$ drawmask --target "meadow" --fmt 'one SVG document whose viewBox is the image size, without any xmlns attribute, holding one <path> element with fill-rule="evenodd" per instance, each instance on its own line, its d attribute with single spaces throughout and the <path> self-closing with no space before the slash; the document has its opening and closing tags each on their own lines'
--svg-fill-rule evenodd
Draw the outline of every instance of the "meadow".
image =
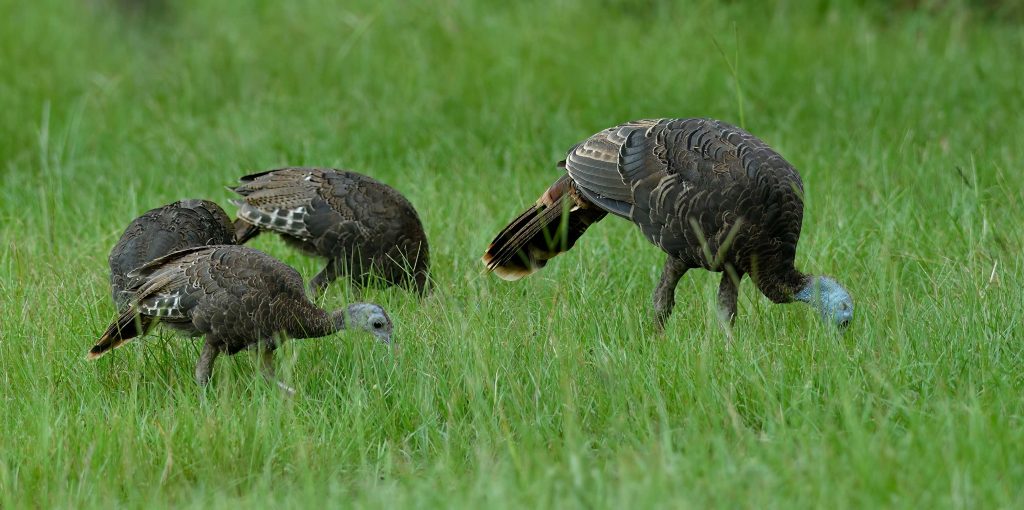
<svg viewBox="0 0 1024 510">
<path fill-rule="evenodd" d="M 869 2 L 662 2 L 617 0 L 496 3 L 437 1 L 170 2 L 152 10 L 98 0 L 0 1 L 0 508 L 112 507 L 451 508 L 735 508 L 1019 508 L 1024 506 L 1024 177 L 1024 29 L 1019 15 L 962 5 L 891 9 Z M 259 376 L 254 355 L 221 358 L 205 391 L 191 380 L 200 344 L 160 330 L 94 363 L 83 356 L 116 311 L 110 300 L 106 256 L 129 220 L 151 208 L 182 198 L 206 197 L 229 207 L 226 188 L 243 174 L 288 165 L 351 168 L 392 184 L 416 204 L 430 239 L 436 292 L 424 301 L 398 289 L 373 289 L 363 296 L 387 306 L 395 322 L 396 353 L 356 332 L 288 343 L 278 352 L 279 372 L 300 394 L 289 400 Z M 529 278 L 512 284 L 483 273 L 479 258 L 492 236 L 560 175 L 555 164 L 572 145 L 595 132 L 632 118 L 701 116 L 743 124 L 800 169 L 807 192 L 798 267 L 838 277 L 857 300 L 855 322 L 843 336 L 826 327 L 808 306 L 771 304 L 746 280 L 734 329 L 723 328 L 714 309 L 719 276 L 693 270 L 680 282 L 675 313 L 661 336 L 651 326 L 650 299 L 665 256 L 628 223 L 611 217 L 592 227 L 572 251 Z M 310 279 L 323 262 L 296 254 L 275 237 L 262 235 L 251 246 L 278 256 Z M 354 300 L 352 287 L 339 281 L 321 301 L 328 309 Z"/>
</svg>

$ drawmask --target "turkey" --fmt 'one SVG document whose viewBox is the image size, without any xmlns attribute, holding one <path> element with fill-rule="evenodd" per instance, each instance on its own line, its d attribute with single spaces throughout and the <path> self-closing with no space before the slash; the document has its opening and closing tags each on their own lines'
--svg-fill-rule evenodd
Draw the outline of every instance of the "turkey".
<svg viewBox="0 0 1024 510">
<path fill-rule="evenodd" d="M 264 376 L 289 393 L 294 391 L 274 378 L 273 353 L 285 338 L 309 338 L 326 336 L 347 328 L 369 331 L 385 344 L 390 344 L 392 324 L 386 312 L 377 304 L 359 303 L 329 313 L 318 307 L 307 298 L 302 278 L 294 269 L 264 253 L 244 246 L 220 245 L 185 249 L 157 259 L 129 273 L 130 304 L 122 309 L 89 352 L 86 358 L 96 359 L 133 338 L 143 334 L 158 321 L 192 336 L 206 336 L 195 372 L 197 384 L 207 385 L 214 361 L 220 353 L 231 355 L 245 349 L 262 348 L 261 368 Z"/>
<path fill-rule="evenodd" d="M 187 248 L 219 244 L 235 244 L 234 228 L 230 219 L 221 207 L 215 203 L 205 200 L 191 199 L 179 201 L 150 210 L 134 220 L 126 229 L 111 251 L 108 258 L 112 296 L 116 305 L 121 308 L 127 304 L 129 293 L 125 292 L 128 285 L 128 272 L 164 255 Z"/>
<path fill-rule="evenodd" d="M 389 285 L 412 286 L 422 295 L 427 291 L 429 258 L 427 239 L 417 213 L 410 202 L 396 190 L 370 177 L 353 172 L 328 169 L 292 167 L 242 177 L 240 185 L 230 189 L 243 196 L 232 202 L 239 207 L 236 234 L 241 245 L 265 229 L 280 234 L 286 242 L 306 253 L 327 258 L 327 266 L 311 280 L 310 285 L 317 295 L 339 275 L 348 274 L 358 287 L 369 284 L 371 273 L 381 278 Z"/>
<path fill-rule="evenodd" d="M 517 280 L 544 267 L 548 260 L 570 249 L 588 227 L 609 213 L 632 221 L 649 241 L 668 254 L 653 300 L 655 327 L 662 329 L 673 308 L 675 286 L 687 270 L 695 267 L 723 273 L 717 299 L 722 318 L 732 323 L 736 315 L 738 284 L 748 274 L 762 294 L 775 303 L 804 302 L 815 308 L 824 320 L 844 329 L 853 318 L 853 298 L 833 277 L 804 274 L 793 266 L 803 217 L 803 185 L 796 169 L 758 138 L 739 128 L 720 121 L 696 118 L 633 121 L 601 131 L 569 150 L 566 159 L 558 164 L 566 172 L 530 207 L 500 232 L 489 246 L 482 259 L 487 268 L 505 280 Z"/>
</svg>

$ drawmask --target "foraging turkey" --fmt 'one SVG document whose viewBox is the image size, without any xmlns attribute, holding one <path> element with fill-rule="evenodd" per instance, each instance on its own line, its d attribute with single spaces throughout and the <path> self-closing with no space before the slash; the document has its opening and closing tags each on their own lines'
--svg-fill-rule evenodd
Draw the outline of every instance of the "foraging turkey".
<svg viewBox="0 0 1024 510">
<path fill-rule="evenodd" d="M 244 246 L 221 245 L 185 249 L 165 256 L 129 273 L 130 303 L 109 326 L 89 352 L 87 359 L 96 359 L 129 340 L 143 334 L 158 321 L 194 336 L 206 336 L 195 373 L 197 383 L 204 386 L 209 380 L 214 360 L 221 353 L 232 355 L 244 349 L 262 347 L 262 373 L 288 392 L 292 390 L 274 378 L 273 352 L 285 338 L 307 338 L 327 336 L 343 329 L 352 328 L 368 331 L 385 343 L 389 343 L 393 325 L 384 310 L 376 304 L 359 303 L 328 313 L 307 299 L 302 278 L 293 268 L 262 252 Z"/>
<path fill-rule="evenodd" d="M 129 272 L 155 259 L 179 250 L 194 247 L 221 244 L 235 244 L 234 228 L 230 219 L 221 207 L 215 203 L 205 200 L 191 199 L 178 201 L 148 211 L 131 222 L 111 251 L 108 259 L 112 297 L 119 309 L 127 304 L 130 293 L 126 292 Z"/>
<path fill-rule="evenodd" d="M 676 284 L 687 270 L 695 267 L 723 273 L 717 298 L 722 317 L 732 323 L 736 313 L 738 285 L 745 274 L 751 277 L 759 290 L 774 303 L 805 302 L 817 309 L 823 319 L 843 328 L 853 319 L 853 298 L 833 277 L 804 274 L 793 266 L 803 215 L 803 186 L 797 170 L 765 143 L 744 130 L 714 119 L 636 120 L 599 132 L 571 149 L 559 165 L 567 171 L 535 203 L 500 232 L 483 255 L 485 266 L 507 280 L 517 280 L 540 269 L 553 257 L 570 249 L 587 228 L 609 213 L 633 221 L 648 240 L 668 254 L 660 281 L 653 294 L 655 324 L 660 330 L 673 309 Z"/>
<path fill-rule="evenodd" d="M 236 233 L 240 245 L 265 230 L 277 232 L 290 244 L 309 254 L 325 257 L 328 261 L 326 267 L 311 280 L 310 285 L 317 294 L 341 274 L 349 274 L 356 285 L 366 285 L 372 272 L 390 285 L 413 285 L 420 294 L 426 293 L 428 278 L 428 244 L 421 222 L 411 203 L 395 189 L 367 176 L 352 172 L 329 169 L 291 167 L 241 177 L 241 185 L 231 189 L 244 197 L 232 202 L 239 206 Z"/>
</svg>

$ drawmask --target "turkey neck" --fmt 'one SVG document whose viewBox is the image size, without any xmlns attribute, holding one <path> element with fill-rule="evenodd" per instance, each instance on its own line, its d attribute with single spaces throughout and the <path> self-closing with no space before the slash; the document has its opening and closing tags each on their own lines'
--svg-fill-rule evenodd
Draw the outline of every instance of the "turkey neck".
<svg viewBox="0 0 1024 510">
<path fill-rule="evenodd" d="M 293 319 L 286 329 L 290 337 L 298 339 L 301 338 L 314 338 L 328 336 L 340 330 L 335 325 L 330 313 L 327 312 L 311 303 L 307 303 L 300 307 L 293 307 L 287 312 Z"/>
<path fill-rule="evenodd" d="M 806 286 L 811 277 L 795 268 L 791 263 L 784 267 L 772 268 L 765 270 L 752 272 L 751 275 L 760 291 L 774 303 L 786 303 L 793 302 L 797 293 Z"/>
</svg>

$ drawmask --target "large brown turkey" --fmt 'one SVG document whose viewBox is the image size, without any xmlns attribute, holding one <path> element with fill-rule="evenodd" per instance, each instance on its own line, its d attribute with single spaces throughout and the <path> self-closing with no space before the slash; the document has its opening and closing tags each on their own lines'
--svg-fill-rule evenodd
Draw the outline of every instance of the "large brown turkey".
<svg viewBox="0 0 1024 510">
<path fill-rule="evenodd" d="M 393 325 L 384 310 L 376 304 L 359 303 L 328 313 L 307 299 L 302 278 L 294 269 L 264 253 L 244 246 L 220 245 L 182 250 L 157 259 L 129 273 L 129 303 L 109 326 L 89 352 L 88 359 L 96 359 L 129 340 L 143 334 L 158 321 L 193 336 L 206 336 L 195 374 L 197 383 L 204 386 L 209 380 L 215 358 L 221 353 L 234 354 L 245 349 L 263 347 L 262 368 L 264 376 L 287 391 L 293 391 L 274 378 L 273 352 L 285 338 L 307 338 L 327 336 L 346 328 L 368 331 L 385 343 L 389 343 Z"/>
<path fill-rule="evenodd" d="M 764 295 L 777 304 L 800 300 L 816 308 L 824 320 L 844 328 L 853 318 L 853 300 L 847 291 L 831 277 L 805 274 L 793 267 L 803 214 L 803 185 L 796 169 L 758 138 L 737 127 L 712 119 L 635 120 L 600 132 L 572 148 L 560 165 L 567 171 L 532 206 L 510 223 L 491 243 L 482 259 L 487 268 L 507 280 L 516 280 L 543 267 L 549 259 L 571 248 L 588 227 L 610 213 L 634 222 L 649 241 L 667 253 L 666 264 L 653 296 L 655 324 L 660 329 L 672 311 L 676 285 L 687 269 L 700 268 L 723 273 L 717 302 L 724 318 L 733 322 L 736 312 L 738 284 L 748 274 Z"/>
<path fill-rule="evenodd" d="M 148 211 L 131 222 L 111 251 L 108 259 L 113 300 L 119 308 L 127 304 L 129 294 L 126 290 L 128 283 L 128 272 L 164 255 L 187 248 L 220 244 L 235 244 L 234 228 L 230 219 L 220 206 L 207 200 L 190 199 L 179 201 Z"/>
<path fill-rule="evenodd" d="M 240 245 L 265 230 L 277 232 L 290 244 L 307 253 L 327 258 L 327 266 L 309 282 L 315 293 L 319 293 L 339 275 L 348 274 L 357 286 L 367 285 L 372 273 L 391 285 L 412 286 L 421 294 L 427 292 L 429 256 L 427 239 L 418 215 L 411 203 L 395 189 L 367 176 L 353 172 L 330 169 L 291 167 L 241 177 L 241 185 L 231 188 L 244 198 L 232 202 L 239 206 L 236 232 Z"/>
</svg>

